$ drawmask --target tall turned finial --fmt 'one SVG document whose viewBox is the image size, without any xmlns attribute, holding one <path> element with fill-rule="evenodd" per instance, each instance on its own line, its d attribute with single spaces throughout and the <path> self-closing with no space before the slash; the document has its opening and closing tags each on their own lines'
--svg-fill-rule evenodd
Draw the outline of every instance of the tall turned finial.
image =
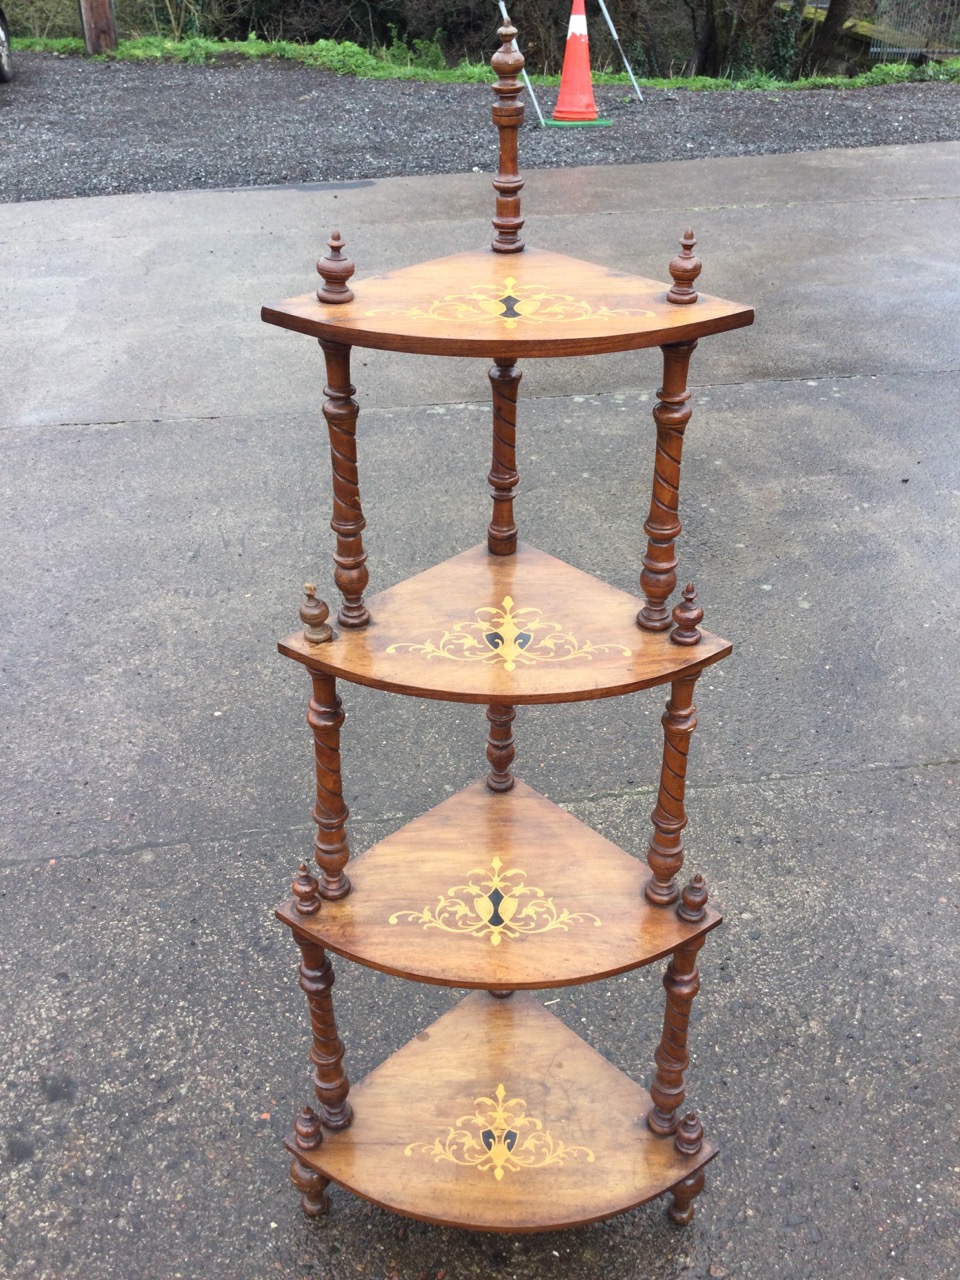
<svg viewBox="0 0 960 1280">
<path fill-rule="evenodd" d="M 672 618 L 675 625 L 670 634 L 671 641 L 679 645 L 696 645 L 702 640 L 702 634 L 697 627 L 704 617 L 704 611 L 696 602 L 697 593 L 693 583 L 688 583 L 682 593 L 683 599 L 672 610 Z"/>
<path fill-rule="evenodd" d="M 678 1127 L 675 1137 L 675 1146 L 678 1152 L 685 1155 L 696 1155 L 701 1150 L 704 1134 L 702 1125 L 694 1112 L 690 1111 L 684 1117 Z"/>
<path fill-rule="evenodd" d="M 326 621 L 329 615 L 329 608 L 326 602 L 316 597 L 316 587 L 308 582 L 304 586 L 305 601 L 298 613 L 304 625 L 304 637 L 310 644 L 320 644 L 329 641 L 333 635 L 332 627 Z"/>
<path fill-rule="evenodd" d="M 705 880 L 701 874 L 697 873 L 681 891 L 681 901 L 676 910 L 679 918 L 687 923 L 695 924 L 701 922 L 705 918 L 708 895 Z"/>
<path fill-rule="evenodd" d="M 354 294 L 346 283 L 353 275 L 356 269 L 353 261 L 342 252 L 345 243 L 338 230 L 333 230 L 328 245 L 330 252 L 317 262 L 317 271 L 323 279 L 324 283 L 317 291 L 317 298 L 321 303 L 336 304 L 348 303 L 354 299 Z"/>
<path fill-rule="evenodd" d="M 702 263 L 692 252 L 696 242 L 692 229 L 687 229 L 681 240 L 681 252 L 670 261 L 668 269 L 674 282 L 666 296 L 667 301 L 679 305 L 694 304 L 698 299 L 698 294 L 693 286 L 702 269 Z"/>
<path fill-rule="evenodd" d="M 524 221 L 520 216 L 520 193 L 524 184 L 518 170 L 518 131 L 524 120 L 524 105 L 517 100 L 523 89 L 517 77 L 524 66 L 524 59 L 515 45 L 516 30 L 508 20 L 498 31 L 502 44 L 491 60 L 491 67 L 499 76 L 492 88 L 498 99 L 492 110 L 492 118 L 499 131 L 499 158 L 498 173 L 492 184 L 497 192 L 496 209 L 493 225 L 497 233 L 491 245 L 494 252 L 506 254 L 520 252 L 525 246 L 520 234 Z"/>
<path fill-rule="evenodd" d="M 295 901 L 295 909 L 298 915 L 305 916 L 313 916 L 320 910 L 321 904 L 319 893 L 319 881 L 309 872 L 305 863 L 301 863 L 298 873 L 291 886 Z"/>
</svg>

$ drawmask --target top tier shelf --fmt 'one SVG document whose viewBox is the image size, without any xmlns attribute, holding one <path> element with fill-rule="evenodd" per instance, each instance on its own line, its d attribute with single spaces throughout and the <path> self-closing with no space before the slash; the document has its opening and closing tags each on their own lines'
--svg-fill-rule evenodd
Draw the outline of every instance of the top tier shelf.
<svg viewBox="0 0 960 1280">
<path fill-rule="evenodd" d="M 679 306 L 666 302 L 668 285 L 559 254 L 527 247 L 522 253 L 506 255 L 486 250 L 456 254 L 367 279 L 351 280 L 354 301 L 338 305 L 320 303 L 312 293 L 262 308 L 263 321 L 334 343 L 420 354 L 490 357 L 554 357 L 606 353 L 678 343 L 752 324 L 752 308 L 702 294 L 694 304 Z"/>
</svg>

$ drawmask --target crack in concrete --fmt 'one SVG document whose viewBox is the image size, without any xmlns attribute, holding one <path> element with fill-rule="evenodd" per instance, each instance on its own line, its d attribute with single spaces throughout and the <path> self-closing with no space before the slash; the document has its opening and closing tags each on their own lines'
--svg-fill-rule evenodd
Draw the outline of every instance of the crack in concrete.
<svg viewBox="0 0 960 1280">
<path fill-rule="evenodd" d="M 960 373 L 960 366 L 927 371 L 923 369 L 872 373 L 806 373 L 780 377 L 749 377 L 734 381 L 697 382 L 693 390 L 697 392 L 718 388 L 761 387 L 771 385 L 806 384 L 810 382 L 836 382 L 924 377 L 951 376 Z M 177 417 L 82 421 L 76 420 L 31 424 L 15 423 L 11 429 L 28 430 L 63 429 L 99 427 L 176 424 L 198 422 L 263 420 L 264 412 L 242 413 L 193 414 Z M 367 420 L 383 414 L 411 413 L 438 408 L 471 411 L 486 410 L 489 406 L 486 400 L 474 401 L 433 401 L 414 404 L 366 408 L 361 417 Z M 653 395 L 648 384 L 620 388 L 615 392 L 580 395 L 580 402 L 606 400 L 618 395 Z M 551 401 L 566 402 L 572 400 L 570 394 L 527 396 L 527 402 L 546 403 Z M 286 410 L 281 416 L 290 416 Z"/>
<path fill-rule="evenodd" d="M 93 846 L 75 853 L 58 854 L 55 859 L 32 860 L 0 859 L 0 870 L 43 866 L 55 862 L 78 861 L 102 856 L 123 857 L 184 846 L 198 847 L 211 843 L 228 843 L 258 837 L 277 837 L 310 834 L 314 828 L 311 823 L 287 826 L 244 829 L 221 835 L 182 836 L 166 840 L 146 841 L 135 845 L 116 848 Z M 919 769 L 948 768 L 960 765 L 960 757 L 904 763 L 874 762 L 837 770 L 817 769 L 791 773 L 771 773 L 743 779 L 726 779 L 687 785 L 687 794 L 727 787 L 753 787 L 772 782 L 797 781 L 810 778 L 836 778 L 880 771 L 899 772 Z M 568 796 L 556 801 L 562 808 L 655 794 L 658 786 L 652 784 L 592 793 L 581 796 Z M 415 816 L 400 813 L 391 818 L 350 818 L 349 830 L 386 828 L 397 830 L 396 823 L 406 824 Z"/>
</svg>

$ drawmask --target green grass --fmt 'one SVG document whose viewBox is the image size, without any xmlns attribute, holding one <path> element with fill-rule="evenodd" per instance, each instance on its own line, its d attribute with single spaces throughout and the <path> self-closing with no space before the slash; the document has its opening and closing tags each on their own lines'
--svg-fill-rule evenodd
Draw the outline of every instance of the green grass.
<svg viewBox="0 0 960 1280">
<path fill-rule="evenodd" d="M 435 41 L 416 41 L 412 49 L 395 39 L 390 45 L 371 52 L 351 42 L 322 40 L 306 45 L 285 41 L 264 41 L 251 36 L 245 41 L 220 41 L 193 36 L 178 42 L 155 36 L 122 41 L 116 52 L 102 57 L 127 61 L 168 61 L 202 65 L 226 56 L 291 60 L 335 73 L 374 79 L 405 79 L 439 83 L 489 83 L 492 75 L 488 64 L 463 62 L 452 68 L 440 66 L 442 59 Z M 960 82 L 960 59 L 920 66 L 893 63 L 876 65 L 869 71 L 852 77 L 816 76 L 791 82 L 778 80 L 759 70 L 739 80 L 702 77 L 639 80 L 642 87 L 695 91 L 741 90 L 752 91 L 794 91 L 827 88 L 855 88 L 912 82 Z M 82 40 L 17 38 L 12 41 L 13 49 L 68 55 L 84 53 Z M 626 73 L 594 72 L 594 84 L 618 86 L 630 84 Z M 559 76 L 530 75 L 534 84 L 558 86 Z"/>
</svg>

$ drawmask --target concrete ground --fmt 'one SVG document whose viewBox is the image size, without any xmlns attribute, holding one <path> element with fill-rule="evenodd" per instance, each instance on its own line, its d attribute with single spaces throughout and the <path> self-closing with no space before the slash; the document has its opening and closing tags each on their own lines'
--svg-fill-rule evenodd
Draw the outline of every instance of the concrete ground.
<svg viewBox="0 0 960 1280">
<path fill-rule="evenodd" d="M 302 673 L 275 655 L 274 639 L 292 629 L 305 577 L 331 587 L 327 448 L 320 424 L 321 362 L 314 343 L 259 324 L 258 305 L 308 288 L 328 229 L 339 225 L 362 274 L 485 242 L 492 197 L 485 175 L 0 206 L 4 290 L 2 614 L 3 720 L 0 1021 L 0 1274 L 6 1278 L 413 1280 L 678 1280 L 688 1278 L 943 1280 L 960 1274 L 958 758 L 957 664 L 960 357 L 960 142 L 911 147 L 532 173 L 524 196 L 530 242 L 661 278 L 685 224 L 697 229 L 706 291 L 756 304 L 756 327 L 701 343 L 684 469 L 682 572 L 697 579 L 710 628 L 735 641 L 735 657 L 704 675 L 692 765 L 688 851 L 728 918 L 704 949 L 689 1094 L 721 1150 L 692 1227 L 676 1229 L 657 1203 L 588 1229 L 523 1238 L 476 1235 L 403 1221 L 336 1190 L 328 1218 L 307 1223 L 289 1186 L 281 1136 L 309 1094 L 306 1024 L 291 941 L 270 914 L 310 842 L 311 757 Z M 521 392 L 519 524 L 527 540 L 634 591 L 648 490 L 657 359 L 643 354 L 527 365 Z M 486 523 L 489 432 L 485 364 L 369 353 L 356 359 L 362 476 L 374 590 L 480 540 Z M 608 836 L 642 855 L 655 783 L 661 692 L 518 714 L 518 773 Z M 481 711 L 345 689 L 344 767 L 357 850 L 468 782 L 483 768 Z M 337 999 L 349 1070 L 356 1080 L 459 997 L 339 963 Z M 620 1066 L 646 1080 L 661 1014 L 658 972 L 562 991 L 554 1010 Z"/>
</svg>

